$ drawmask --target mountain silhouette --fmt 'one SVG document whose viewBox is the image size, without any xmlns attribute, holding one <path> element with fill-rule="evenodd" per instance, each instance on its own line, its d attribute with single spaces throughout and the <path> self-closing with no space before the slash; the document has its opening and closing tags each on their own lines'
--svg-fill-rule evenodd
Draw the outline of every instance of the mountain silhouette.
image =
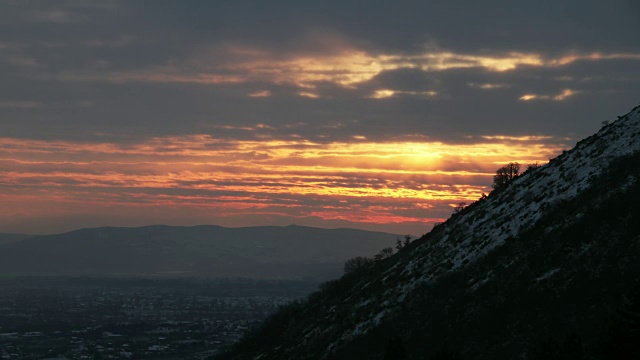
<svg viewBox="0 0 640 360">
<path fill-rule="evenodd" d="M 327 279 L 339 276 L 342 272 L 345 260 L 356 255 L 372 255 L 384 247 L 392 246 L 398 235 L 352 229 L 323 229 L 303 226 L 226 228 L 218 226 L 200 226 L 186 227 L 158 225 L 134 228 L 109 227 L 82 229 L 62 234 L 26 237 L 17 242 L 16 237 L 7 237 L 7 243 L 0 245 L 0 273 L 18 275 L 158 275 L 265 278 L 306 278 Z"/>
</svg>

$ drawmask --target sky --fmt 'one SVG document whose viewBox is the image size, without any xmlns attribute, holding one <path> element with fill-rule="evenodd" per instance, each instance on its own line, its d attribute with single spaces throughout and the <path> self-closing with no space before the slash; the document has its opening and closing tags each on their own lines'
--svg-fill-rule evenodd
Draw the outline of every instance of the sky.
<svg viewBox="0 0 640 360">
<path fill-rule="evenodd" d="M 544 163 L 640 103 L 640 3 L 634 0 L 426 1 L 124 1 L 0 0 L 0 232 L 46 234 L 99 226 L 185 225 L 214 224 L 231 227 L 293 224 L 328 228 L 347 227 L 420 236 L 451 215 L 455 204 L 474 201 L 491 190 L 492 176 L 505 162 Z"/>
</svg>

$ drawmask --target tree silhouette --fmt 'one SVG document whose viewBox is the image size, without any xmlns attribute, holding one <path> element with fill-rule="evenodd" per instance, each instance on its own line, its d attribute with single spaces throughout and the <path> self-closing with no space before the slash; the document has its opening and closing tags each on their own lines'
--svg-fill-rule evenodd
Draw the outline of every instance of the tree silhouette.
<svg viewBox="0 0 640 360">
<path fill-rule="evenodd" d="M 462 211 L 467 205 L 467 203 L 465 202 L 459 202 L 454 208 L 454 209 L 453 213 L 456 214 Z"/>
<path fill-rule="evenodd" d="M 373 259 L 366 257 L 359 256 L 347 260 L 344 265 L 344 273 L 349 273 L 363 268 L 366 267 L 374 262 Z"/>
<path fill-rule="evenodd" d="M 534 163 L 528 164 L 526 169 L 525 172 L 533 171 L 541 167 L 541 165 L 536 162 Z"/>
<path fill-rule="evenodd" d="M 514 162 L 501 167 L 496 170 L 496 175 L 494 175 L 493 184 L 493 188 L 496 189 L 502 187 L 506 185 L 514 179 L 519 176 L 520 172 L 520 163 Z"/>
<path fill-rule="evenodd" d="M 383 260 L 392 256 L 394 251 L 393 252 L 393 248 L 389 247 L 384 247 L 379 253 L 374 256 L 374 259 L 378 261 Z"/>
</svg>

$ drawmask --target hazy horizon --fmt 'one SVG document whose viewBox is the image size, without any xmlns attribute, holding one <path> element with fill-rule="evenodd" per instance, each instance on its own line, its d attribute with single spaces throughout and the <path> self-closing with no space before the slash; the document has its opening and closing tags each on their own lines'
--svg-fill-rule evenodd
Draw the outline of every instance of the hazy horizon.
<svg viewBox="0 0 640 360">
<path fill-rule="evenodd" d="M 336 230 L 347 229 L 360 230 L 372 232 L 388 233 L 394 235 L 410 235 L 416 237 L 423 235 L 422 233 L 420 234 L 403 233 L 399 232 L 397 233 L 379 230 L 375 230 L 367 227 L 357 228 L 359 227 L 332 227 L 310 226 L 298 224 L 278 225 L 263 225 L 231 226 L 224 226 L 216 224 L 204 224 L 182 225 L 151 223 L 150 224 L 129 226 L 123 225 L 106 225 L 71 228 L 57 232 L 45 233 L 27 233 L 5 232 L 0 232 L 0 235 L 18 235 L 41 236 L 56 235 L 86 229 L 111 228 L 119 228 L 132 229 L 148 227 L 196 227 L 205 227 L 209 226 L 216 227 L 220 227 L 230 229 L 255 228 L 264 227 L 287 227 L 294 226 L 305 227 L 328 230 Z M 429 232 L 432 229 L 428 229 L 425 233 Z"/>
</svg>

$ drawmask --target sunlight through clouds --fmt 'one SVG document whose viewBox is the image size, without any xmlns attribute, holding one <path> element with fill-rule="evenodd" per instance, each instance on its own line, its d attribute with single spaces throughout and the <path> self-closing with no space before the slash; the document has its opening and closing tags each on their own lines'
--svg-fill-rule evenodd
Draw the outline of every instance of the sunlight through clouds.
<svg viewBox="0 0 640 360">
<path fill-rule="evenodd" d="M 359 227 L 384 231 L 421 232 L 452 212 L 451 203 L 470 202 L 489 191 L 493 172 L 505 162 L 543 163 L 568 148 L 571 142 L 594 133 L 609 116 L 637 102 L 638 74 L 637 23 L 627 8 L 607 5 L 604 12 L 588 6 L 578 13 L 528 2 L 497 7 L 468 3 L 466 13 L 450 1 L 405 4 L 341 2 L 339 8 L 328 2 L 276 2 L 261 6 L 241 2 L 180 2 L 147 6 L 120 1 L 7 2 L 0 13 L 6 36 L 0 39 L 0 66 L 5 91 L 0 97 L 0 230 L 6 232 L 33 231 L 32 223 L 44 231 L 69 230 L 77 226 L 165 223 L 176 224 L 217 224 L 229 226 L 301 224 L 324 227 Z M 86 215 L 93 221 L 76 220 Z"/>
<path fill-rule="evenodd" d="M 352 142 L 318 143 L 305 140 L 242 141 L 217 139 L 207 135 L 156 138 L 129 144 L 30 140 L 0 138 L 0 181 L 3 185 L 2 196 L 11 204 L 30 204 L 10 209 L 0 206 L 0 213 L 20 211 L 28 213 L 35 203 L 46 202 L 102 207 L 147 207 L 163 213 L 165 208 L 179 208 L 186 212 L 211 211 L 223 207 L 229 215 L 268 212 L 295 217 L 312 217 L 374 223 L 413 222 L 427 222 L 440 218 L 450 211 L 449 204 L 458 201 L 473 201 L 489 190 L 490 179 L 495 168 L 505 161 L 518 161 L 522 163 L 545 162 L 562 148 L 562 143 L 552 146 L 538 142 L 551 140 L 544 136 L 485 136 L 481 142 L 465 144 L 448 144 L 441 142 L 370 142 L 362 135 Z"/>
<path fill-rule="evenodd" d="M 570 97 L 580 93 L 581 92 L 569 89 L 564 89 L 561 93 L 554 95 L 550 95 L 528 94 L 522 95 L 518 100 L 525 101 L 540 100 L 563 101 Z"/>
<path fill-rule="evenodd" d="M 549 58 L 539 53 L 508 52 L 482 55 L 439 50 L 413 54 L 397 54 L 369 52 L 346 44 L 322 54 L 289 53 L 285 54 L 277 54 L 271 51 L 246 46 L 226 44 L 215 48 L 205 54 L 201 54 L 182 63 L 174 63 L 133 72 L 98 73 L 92 72 L 65 72 L 58 75 L 59 80 L 78 81 L 139 82 L 214 84 L 235 84 L 251 82 L 266 82 L 276 84 L 291 84 L 303 89 L 315 89 L 317 84 L 325 82 L 348 88 L 352 88 L 374 78 L 383 72 L 401 69 L 417 69 L 427 72 L 439 72 L 448 70 L 478 68 L 493 72 L 508 72 L 522 67 L 545 68 L 555 68 L 567 66 L 579 61 L 596 62 L 610 60 L 623 60 L 640 61 L 640 54 L 628 53 L 573 53 L 569 55 Z M 410 92 L 403 92 L 386 89 L 379 89 L 370 97 L 378 99 L 402 94 L 417 95 Z M 470 86 L 485 89 L 493 89 L 507 86 L 503 84 L 470 84 Z M 251 97 L 263 97 L 271 95 L 269 91 L 262 90 L 247 95 Z M 297 95 L 313 98 L 321 97 L 316 92 L 302 91 Z M 532 100 L 534 95 L 524 95 L 524 100 Z M 425 92 L 421 95 L 434 96 L 429 92 Z"/>
</svg>

